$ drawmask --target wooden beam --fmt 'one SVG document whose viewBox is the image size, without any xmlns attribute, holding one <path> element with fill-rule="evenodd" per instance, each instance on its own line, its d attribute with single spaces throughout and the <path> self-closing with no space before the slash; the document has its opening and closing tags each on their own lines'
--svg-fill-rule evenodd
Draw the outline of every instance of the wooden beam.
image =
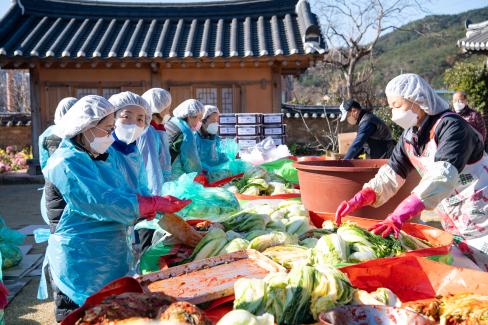
<svg viewBox="0 0 488 325">
<path fill-rule="evenodd" d="M 32 151 L 34 159 L 39 159 L 38 143 L 38 139 L 41 133 L 41 122 L 40 101 L 40 97 L 41 85 L 39 75 L 39 67 L 37 66 L 34 68 L 29 69 L 30 75 L 31 114 L 32 126 Z"/>
</svg>

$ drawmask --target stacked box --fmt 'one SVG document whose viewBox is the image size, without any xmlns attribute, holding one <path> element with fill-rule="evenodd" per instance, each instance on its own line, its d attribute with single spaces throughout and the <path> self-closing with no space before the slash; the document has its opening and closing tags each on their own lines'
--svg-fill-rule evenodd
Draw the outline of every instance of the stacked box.
<svg viewBox="0 0 488 325">
<path fill-rule="evenodd" d="M 236 140 L 239 145 L 241 149 L 246 149 L 254 146 L 261 142 L 262 140 L 261 136 L 240 136 L 242 137 L 237 137 Z"/>
<path fill-rule="evenodd" d="M 261 125 L 262 123 L 262 114 L 260 113 L 240 113 L 236 114 L 237 123 L 235 124 L 240 125 Z"/>
<path fill-rule="evenodd" d="M 224 138 L 234 138 L 236 135 L 236 129 L 235 127 L 237 122 L 236 115 L 237 114 L 229 113 L 221 113 L 219 119 L 219 135 Z"/>
<path fill-rule="evenodd" d="M 265 125 L 276 125 L 283 124 L 284 116 L 284 114 L 282 113 L 273 113 L 269 114 L 263 114 L 262 117 L 262 123 Z"/>
</svg>

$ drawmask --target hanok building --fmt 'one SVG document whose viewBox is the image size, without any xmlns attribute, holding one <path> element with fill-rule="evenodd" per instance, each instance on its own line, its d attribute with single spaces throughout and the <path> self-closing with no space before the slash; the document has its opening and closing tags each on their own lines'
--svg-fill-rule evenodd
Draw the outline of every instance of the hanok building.
<svg viewBox="0 0 488 325">
<path fill-rule="evenodd" d="M 29 69 L 31 78 L 31 100 L 33 148 L 37 148 L 37 137 L 52 122 L 55 108 L 59 100 L 68 96 L 81 97 L 88 94 L 97 94 L 107 97 L 121 91 L 129 90 L 140 94 L 152 87 L 164 87 L 172 93 L 174 106 L 189 98 L 197 98 L 208 104 L 216 104 L 224 112 L 280 112 L 282 93 L 281 88 L 283 75 L 298 75 L 324 53 L 325 49 L 317 19 L 306 0 L 238 0 L 221 2 L 179 3 L 119 3 L 70 0 L 13 0 L 11 8 L 0 22 L 0 65 L 7 69 Z"/>
<path fill-rule="evenodd" d="M 488 21 L 483 22 L 474 24 L 469 20 L 465 23 L 466 32 L 466 36 L 462 39 L 458 40 L 457 44 L 463 51 L 468 52 L 483 54 L 488 54 Z"/>
</svg>

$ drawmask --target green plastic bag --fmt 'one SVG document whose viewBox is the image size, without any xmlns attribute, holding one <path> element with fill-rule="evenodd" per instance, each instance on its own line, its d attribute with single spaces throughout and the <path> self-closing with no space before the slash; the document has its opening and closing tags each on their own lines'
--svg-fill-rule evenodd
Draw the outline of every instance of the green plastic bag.
<svg viewBox="0 0 488 325">
<path fill-rule="evenodd" d="M 192 203 L 187 206 L 176 214 L 186 220 L 199 219 L 203 219 L 211 221 L 218 221 L 222 217 L 232 214 L 240 210 L 240 205 L 233 193 L 221 187 L 209 188 L 205 187 L 201 184 L 193 181 L 197 173 L 184 174 L 175 181 L 171 182 L 167 182 L 163 184 L 162 195 L 171 195 L 181 199 L 191 199 Z"/>
<path fill-rule="evenodd" d="M 236 159 L 237 155 L 239 152 L 239 146 L 234 139 L 223 139 L 220 144 L 219 151 L 227 157 L 228 161 L 225 162 L 216 166 L 205 166 L 205 170 L 207 171 L 208 175 L 208 179 L 210 183 L 213 183 L 221 180 L 227 178 L 246 172 L 252 165 L 240 159 Z"/>
<path fill-rule="evenodd" d="M 298 178 L 298 174 L 297 170 L 293 165 L 296 161 L 286 158 L 276 160 L 274 161 L 265 163 L 260 166 L 268 171 L 273 173 L 281 177 L 287 181 L 291 183 L 297 184 L 299 183 Z"/>
<path fill-rule="evenodd" d="M 142 274 L 145 274 L 159 271 L 160 269 L 159 262 L 161 257 L 169 254 L 173 248 L 174 245 L 169 243 L 165 243 L 165 241 L 160 241 L 147 249 L 142 255 L 140 259 L 140 269 Z"/>
<path fill-rule="evenodd" d="M 6 269 L 14 266 L 20 263 L 22 259 L 22 254 L 19 246 L 22 245 L 25 239 L 25 235 L 15 230 L 8 228 L 3 218 L 0 215 L 0 252 L 2 256 L 2 269 Z"/>
</svg>

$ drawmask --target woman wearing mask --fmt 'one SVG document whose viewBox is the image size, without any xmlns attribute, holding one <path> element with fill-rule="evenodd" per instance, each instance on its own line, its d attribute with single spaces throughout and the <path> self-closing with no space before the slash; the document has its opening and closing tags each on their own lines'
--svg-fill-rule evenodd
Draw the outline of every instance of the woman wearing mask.
<svg viewBox="0 0 488 325">
<path fill-rule="evenodd" d="M 61 119 L 66 113 L 77 101 L 77 99 L 73 97 L 68 97 L 61 100 L 58 104 L 55 111 L 54 118 L 54 124 L 46 129 L 39 137 L 38 143 L 39 149 L 39 158 L 41 169 L 45 167 L 48 159 L 60 145 L 62 139 L 58 136 L 56 134 L 55 130 Z M 41 215 L 46 223 L 49 224 L 49 220 L 47 216 L 45 196 L 45 192 L 43 189 L 43 192 L 40 203 L 40 207 Z"/>
<path fill-rule="evenodd" d="M 163 121 L 169 121 L 169 110 L 171 103 L 171 96 L 169 92 L 160 88 L 152 88 L 141 95 L 151 108 L 152 118 L 150 125 L 137 141 L 137 146 L 143 157 L 145 167 L 148 177 L 148 188 L 152 195 L 160 195 L 163 187 L 164 182 L 171 179 L 171 159 L 168 136 L 164 127 Z M 141 252 L 151 245 L 154 232 L 152 229 L 140 229 L 137 231 L 141 245 Z"/>
<path fill-rule="evenodd" d="M 196 132 L 201 129 L 204 110 L 204 106 L 200 101 L 193 99 L 188 99 L 176 107 L 173 112 L 173 117 L 165 125 L 168 135 L 170 147 L 170 151 L 172 162 L 172 175 L 174 179 L 185 173 L 191 173 L 195 172 L 199 173 L 202 171 L 202 167 L 198 152 L 196 140 Z"/>
<path fill-rule="evenodd" d="M 120 159 L 117 167 L 126 180 L 129 187 L 141 194 L 146 195 L 150 194 L 148 187 L 148 180 L 142 156 L 139 151 L 136 145 L 136 141 L 145 131 L 149 125 L 151 116 L 149 105 L 141 96 L 128 91 L 111 96 L 108 101 L 115 107 L 115 129 L 113 133 L 114 141 L 112 145 L 117 154 L 116 157 Z"/>
<path fill-rule="evenodd" d="M 137 141 L 137 145 L 143 157 L 148 177 L 148 183 L 149 189 L 153 195 L 159 195 L 162 189 L 163 183 L 171 179 L 171 159 L 168 136 L 163 123 L 164 119 L 169 120 L 169 110 L 171 103 L 171 96 L 169 92 L 160 88 L 152 88 L 143 94 L 142 97 L 149 105 L 152 113 L 152 118 L 150 125 Z"/>
<path fill-rule="evenodd" d="M 57 321 L 61 321 L 70 312 L 85 302 L 87 297 L 96 292 L 111 281 L 128 274 L 129 269 L 130 253 L 126 238 L 128 226 L 132 225 L 139 217 L 153 218 L 157 212 L 172 213 L 180 210 L 189 203 L 172 197 L 142 196 L 135 191 L 128 191 L 126 181 L 114 167 L 117 163 L 113 149 L 110 148 L 114 141 L 112 135 L 115 125 L 114 106 L 103 97 L 91 95 L 80 99 L 62 119 L 60 134 L 63 138 L 61 145 L 51 157 L 43 171 L 46 182 L 46 199 L 51 232 L 44 262 L 48 264 L 53 286 Z M 42 299 L 47 297 L 45 278 L 43 274 L 38 297 Z"/>
<path fill-rule="evenodd" d="M 202 125 L 197 135 L 197 143 L 201 162 L 204 169 L 224 163 L 228 160 L 225 154 L 221 152 L 220 146 L 221 142 L 220 136 L 218 135 L 219 125 L 219 118 L 220 114 L 218 108 L 212 105 L 204 105 L 204 111 Z"/>
<path fill-rule="evenodd" d="M 363 189 L 350 200 L 341 204 L 336 213 L 336 223 L 340 224 L 343 217 L 364 206 L 370 205 L 374 207 L 380 206 L 390 199 L 405 182 L 406 177 L 414 168 L 422 176 L 421 181 L 408 197 L 387 218 L 370 229 L 375 233 L 385 237 L 391 234 L 397 236 L 403 224 L 423 211 L 436 209 L 445 230 L 454 234 L 459 248 L 483 270 L 488 271 L 488 206 L 486 202 L 488 195 L 488 158 L 483 149 L 483 144 L 478 134 L 460 117 L 450 111 L 447 103 L 437 95 L 426 81 L 416 74 L 403 74 L 391 80 L 385 90 L 389 105 L 392 109 L 392 120 L 405 129 L 388 163 L 380 169 L 375 177 L 365 185 Z"/>
</svg>

